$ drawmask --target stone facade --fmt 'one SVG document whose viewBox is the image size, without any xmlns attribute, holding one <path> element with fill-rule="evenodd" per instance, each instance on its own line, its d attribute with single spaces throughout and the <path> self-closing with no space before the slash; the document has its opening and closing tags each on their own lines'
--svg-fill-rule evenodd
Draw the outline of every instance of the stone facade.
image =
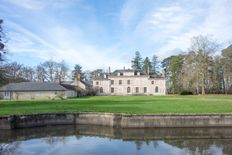
<svg viewBox="0 0 232 155">
<path fill-rule="evenodd" d="M 93 80 L 93 87 L 98 88 L 98 95 L 165 95 L 166 93 L 166 85 L 165 78 L 152 75 L 149 75 L 139 71 L 131 70 L 116 70 L 115 72 L 108 74 L 100 75 L 96 76 Z"/>
<path fill-rule="evenodd" d="M 21 100 L 25 100 L 42 99 L 55 99 L 59 97 L 57 96 L 60 96 L 66 98 L 65 94 L 67 93 L 64 91 L 29 91 L 31 92 L 23 91 L 18 91 L 16 92 L 4 92 L 3 95 L 3 99 Z"/>
</svg>

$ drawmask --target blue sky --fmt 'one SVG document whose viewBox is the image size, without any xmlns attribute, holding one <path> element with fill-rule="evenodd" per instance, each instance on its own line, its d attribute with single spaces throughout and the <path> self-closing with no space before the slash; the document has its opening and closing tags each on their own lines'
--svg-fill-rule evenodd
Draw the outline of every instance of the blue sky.
<svg viewBox="0 0 232 155">
<path fill-rule="evenodd" d="M 59 61 L 64 60 L 71 67 L 75 64 L 81 64 L 86 69 L 93 69 L 100 68 L 107 69 L 110 65 L 113 69 L 126 67 L 130 68 L 130 61 L 133 56 L 135 51 L 140 51 L 143 57 L 147 56 L 151 57 L 154 53 L 158 56 L 160 60 L 171 55 L 186 51 L 189 46 L 191 37 L 199 35 L 210 35 L 222 45 L 222 48 L 232 43 L 232 0 L 0 0 L 0 18 L 5 20 L 4 26 L 8 39 L 9 59 L 17 61 L 26 65 L 34 66 L 39 63 L 51 59 Z"/>
</svg>

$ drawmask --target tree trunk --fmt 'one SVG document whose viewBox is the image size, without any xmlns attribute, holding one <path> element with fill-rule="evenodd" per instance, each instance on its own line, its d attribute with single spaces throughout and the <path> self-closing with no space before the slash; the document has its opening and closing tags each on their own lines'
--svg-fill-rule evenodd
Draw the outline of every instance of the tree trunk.
<svg viewBox="0 0 232 155">
<path fill-rule="evenodd" d="M 205 90 L 204 79 L 204 75 L 203 73 L 202 82 L 202 95 L 205 95 Z"/>
</svg>

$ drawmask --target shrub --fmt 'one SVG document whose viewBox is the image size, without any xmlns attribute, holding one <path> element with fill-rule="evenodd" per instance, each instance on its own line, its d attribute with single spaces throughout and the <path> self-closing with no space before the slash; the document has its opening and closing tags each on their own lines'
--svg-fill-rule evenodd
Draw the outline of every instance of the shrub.
<svg viewBox="0 0 232 155">
<path fill-rule="evenodd" d="M 98 88 L 97 87 L 93 87 L 88 89 L 87 88 L 87 92 L 86 95 L 89 96 L 96 96 L 98 92 Z"/>
<path fill-rule="evenodd" d="M 190 91 L 183 91 L 179 94 L 182 95 L 192 95 L 194 94 Z"/>
</svg>

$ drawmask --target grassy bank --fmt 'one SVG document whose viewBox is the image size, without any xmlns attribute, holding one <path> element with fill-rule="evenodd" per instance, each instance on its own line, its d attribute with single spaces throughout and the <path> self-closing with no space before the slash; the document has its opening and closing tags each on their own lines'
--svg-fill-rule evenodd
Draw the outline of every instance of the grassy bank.
<svg viewBox="0 0 232 155">
<path fill-rule="evenodd" d="M 21 114 L 41 113 L 64 112 L 106 112 L 119 113 L 142 114 L 148 114 L 171 113 L 232 113 L 232 96 L 223 96 L 217 95 L 215 96 L 106 96 L 86 97 L 74 99 L 58 100 L 32 101 L 0 101 L 0 115 Z"/>
</svg>

